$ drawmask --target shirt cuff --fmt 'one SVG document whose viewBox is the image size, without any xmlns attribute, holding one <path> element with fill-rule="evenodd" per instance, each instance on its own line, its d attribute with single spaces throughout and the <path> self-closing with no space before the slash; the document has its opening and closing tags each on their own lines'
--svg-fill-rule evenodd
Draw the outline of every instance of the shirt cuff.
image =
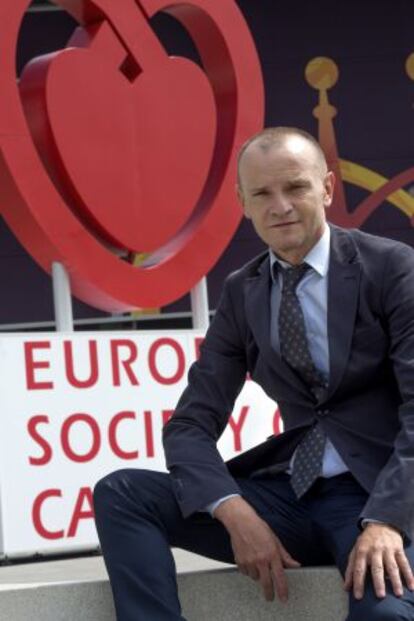
<svg viewBox="0 0 414 621">
<path fill-rule="evenodd" d="M 361 526 L 363 530 L 369 523 L 384 524 L 386 523 L 384 522 L 379 520 L 371 519 L 364 518 L 363 520 L 362 518 L 361 525 Z"/>
<path fill-rule="evenodd" d="M 404 532 L 402 531 L 397 527 L 387 522 L 384 522 L 380 520 L 365 518 L 363 518 L 360 523 L 360 526 L 362 530 L 366 528 L 366 526 L 370 523 L 383 524 L 392 528 L 396 531 L 402 536 L 405 541 L 407 538 Z"/>
<path fill-rule="evenodd" d="M 203 511 L 207 512 L 212 516 L 210 517 L 214 517 L 214 513 L 217 508 L 221 504 L 225 501 L 233 497 L 237 497 L 241 495 L 239 494 L 230 494 L 228 495 L 223 497 L 217 500 L 210 503 L 205 507 Z"/>
</svg>

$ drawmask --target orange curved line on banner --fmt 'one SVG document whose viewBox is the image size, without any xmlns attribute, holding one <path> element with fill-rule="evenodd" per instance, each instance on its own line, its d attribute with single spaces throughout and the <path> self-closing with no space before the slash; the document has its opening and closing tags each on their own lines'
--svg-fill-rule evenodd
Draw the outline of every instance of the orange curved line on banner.
<svg viewBox="0 0 414 621">
<path fill-rule="evenodd" d="M 340 169 L 343 180 L 358 187 L 374 192 L 383 188 L 385 185 L 395 181 L 395 179 L 389 180 L 384 176 L 361 165 L 340 159 Z M 391 192 L 385 199 L 399 209 L 409 217 L 414 216 L 414 197 L 402 188 Z"/>
</svg>

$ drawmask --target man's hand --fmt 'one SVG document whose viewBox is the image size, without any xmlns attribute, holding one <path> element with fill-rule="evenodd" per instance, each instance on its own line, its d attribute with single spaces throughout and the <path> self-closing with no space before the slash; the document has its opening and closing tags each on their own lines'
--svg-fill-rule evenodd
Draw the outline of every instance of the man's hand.
<svg viewBox="0 0 414 621">
<path fill-rule="evenodd" d="M 403 593 L 403 579 L 409 589 L 414 590 L 414 577 L 403 547 L 403 540 L 401 534 L 393 527 L 385 524 L 369 523 L 358 538 L 350 554 L 345 576 L 345 589 L 350 591 L 353 587 L 353 593 L 356 599 L 362 599 L 364 592 L 364 587 L 367 571 L 371 572 L 374 590 L 378 598 L 384 598 L 386 594 L 385 581 L 386 576 L 390 580 L 394 594 L 400 597 Z"/>
<path fill-rule="evenodd" d="M 236 563 L 241 573 L 259 581 L 266 599 L 271 602 L 274 598 L 275 590 L 281 602 L 286 602 L 288 598 L 288 588 L 284 568 L 296 568 L 301 565 L 291 557 L 278 538 L 266 523 L 260 518 L 252 507 L 242 498 L 238 496 L 227 500 L 220 504 L 214 513 L 214 517 L 221 521 L 229 533 Z"/>
</svg>

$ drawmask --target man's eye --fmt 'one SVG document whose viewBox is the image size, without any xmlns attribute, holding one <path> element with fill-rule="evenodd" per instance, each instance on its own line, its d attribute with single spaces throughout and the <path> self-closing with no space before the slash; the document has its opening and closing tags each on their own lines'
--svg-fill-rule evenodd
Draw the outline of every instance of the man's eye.
<svg viewBox="0 0 414 621">
<path fill-rule="evenodd" d="M 251 195 L 254 197 L 267 196 L 268 194 L 269 193 L 264 190 L 260 190 L 255 192 Z"/>
</svg>

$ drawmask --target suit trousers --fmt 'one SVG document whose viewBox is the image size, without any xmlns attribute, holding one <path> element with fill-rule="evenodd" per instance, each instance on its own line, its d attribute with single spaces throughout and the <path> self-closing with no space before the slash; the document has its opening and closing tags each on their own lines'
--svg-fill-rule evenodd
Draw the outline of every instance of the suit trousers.
<svg viewBox="0 0 414 621">
<path fill-rule="evenodd" d="M 202 512 L 183 518 L 173 492 L 169 474 L 135 469 L 118 470 L 103 479 L 96 485 L 94 497 L 97 528 L 107 569 L 110 578 L 118 621 L 184 621 L 178 599 L 175 566 L 170 547 L 177 547 L 228 563 L 235 563 L 228 533 L 219 521 Z M 367 493 L 348 472 L 328 479 L 319 478 L 303 498 L 297 500 L 291 488 L 288 474 L 281 473 L 268 477 L 237 480 L 243 496 L 274 531 L 291 555 L 304 566 L 335 564 L 343 575 L 345 571 L 349 554 L 359 533 L 357 525 L 359 515 L 367 499 Z M 368 575 L 364 598 L 358 601 L 350 593 L 348 621 L 414 621 L 414 594 L 405 588 L 402 598 L 395 597 L 387 579 L 387 596 L 383 599 L 376 598 Z M 410 562 L 414 567 L 414 547 L 410 545 L 405 548 Z"/>
</svg>

